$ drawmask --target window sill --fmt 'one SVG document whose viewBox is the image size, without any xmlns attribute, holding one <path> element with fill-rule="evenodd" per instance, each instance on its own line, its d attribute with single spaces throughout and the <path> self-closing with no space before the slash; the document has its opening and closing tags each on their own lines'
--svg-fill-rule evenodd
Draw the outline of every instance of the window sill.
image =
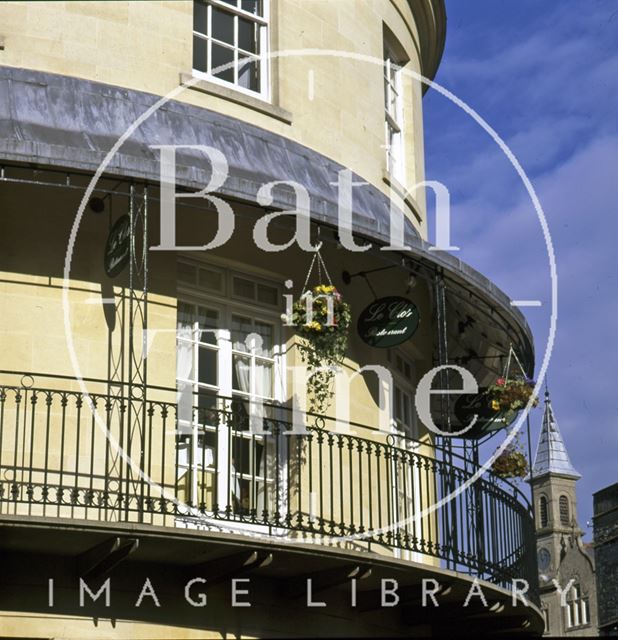
<svg viewBox="0 0 618 640">
<path fill-rule="evenodd" d="M 410 194 L 405 192 L 405 188 L 385 170 L 383 170 L 383 180 L 398 196 L 402 198 L 405 203 L 413 213 L 418 223 L 422 223 L 422 217 L 420 212 L 420 208 L 417 202 Z"/>
<path fill-rule="evenodd" d="M 252 109 L 259 112 L 277 119 L 287 124 L 292 124 L 292 114 L 286 110 L 256 97 L 251 96 L 235 89 L 222 86 L 204 79 L 197 79 L 192 74 L 184 73 L 180 73 L 180 84 L 192 82 L 188 89 L 194 90 L 203 93 L 221 98 Z"/>
</svg>

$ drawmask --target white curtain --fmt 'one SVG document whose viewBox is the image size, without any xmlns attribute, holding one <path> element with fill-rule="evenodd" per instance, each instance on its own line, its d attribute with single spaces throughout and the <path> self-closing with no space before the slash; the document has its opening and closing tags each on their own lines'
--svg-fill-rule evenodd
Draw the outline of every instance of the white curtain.
<svg viewBox="0 0 618 640">
<path fill-rule="evenodd" d="M 275 438 L 280 438 L 280 448 L 283 444 L 283 438 L 280 434 L 263 436 L 263 450 L 256 474 L 261 477 L 273 480 L 279 471 L 276 467 L 275 450 L 276 452 Z M 272 364 L 256 361 L 254 369 L 255 373 L 255 394 L 262 397 L 272 397 Z M 269 497 L 271 497 L 267 506 L 265 500 L 267 493 L 267 489 L 265 481 L 260 481 L 257 486 L 256 497 L 256 509 L 258 519 L 266 506 L 271 513 L 273 509 L 275 496 L 273 492 L 274 482 L 270 483 Z M 263 427 L 265 408 L 260 401 L 255 407 L 255 412 L 260 422 L 259 426 Z"/>
<path fill-rule="evenodd" d="M 192 382 L 186 382 L 192 377 L 193 361 L 193 347 L 192 343 L 178 340 L 177 345 L 177 402 L 178 420 L 184 422 L 192 422 L 193 395 L 193 386 Z M 183 334 L 187 335 L 184 328 L 179 330 L 179 335 Z M 188 336 L 190 339 L 191 332 L 189 327 Z"/>
<path fill-rule="evenodd" d="M 243 357 L 236 355 L 234 363 L 237 389 L 248 395 L 250 404 L 249 412 L 257 421 L 256 426 L 261 432 L 265 415 L 263 403 L 252 396 L 271 398 L 272 392 L 272 364 L 254 360 L 253 375 L 253 380 L 251 374 L 251 360 L 249 355 Z M 274 479 L 274 474 L 278 472 L 275 468 L 275 447 L 274 436 L 261 436 L 262 452 L 255 475 L 265 478 Z M 257 487 L 251 487 L 250 495 L 257 494 L 256 507 L 258 519 L 265 507 L 266 486 L 264 481 L 256 480 Z M 238 480 L 234 484 L 237 498 L 240 499 L 240 488 Z M 234 348 L 244 347 L 244 343 L 235 343 Z M 270 512 L 274 506 L 271 499 L 268 508 Z M 233 475 L 236 469 L 232 468 Z"/>
</svg>

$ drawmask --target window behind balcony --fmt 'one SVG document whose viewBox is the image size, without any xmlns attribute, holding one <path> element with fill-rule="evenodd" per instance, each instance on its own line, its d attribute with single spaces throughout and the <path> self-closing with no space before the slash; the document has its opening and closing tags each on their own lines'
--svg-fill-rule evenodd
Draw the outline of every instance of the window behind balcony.
<svg viewBox="0 0 618 640">
<path fill-rule="evenodd" d="M 193 65 L 194 73 L 219 83 L 232 85 L 242 91 L 258 94 L 268 100 L 268 0 L 194 0 L 193 52 Z"/>
<path fill-rule="evenodd" d="M 418 439 L 418 429 L 416 419 L 416 413 L 414 407 L 414 364 L 399 351 L 395 351 L 388 355 L 392 365 L 393 381 L 392 416 L 396 430 L 407 438 Z"/>
</svg>

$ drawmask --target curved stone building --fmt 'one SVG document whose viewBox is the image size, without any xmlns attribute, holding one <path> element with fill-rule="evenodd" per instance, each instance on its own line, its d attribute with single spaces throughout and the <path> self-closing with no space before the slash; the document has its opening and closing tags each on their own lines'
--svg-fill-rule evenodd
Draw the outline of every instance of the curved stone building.
<svg viewBox="0 0 618 640">
<path fill-rule="evenodd" d="M 446 19 L 443 0 L 198 0 L 169 2 L 8 2 L 0 4 L 0 201 L 2 210 L 0 352 L 0 520 L 3 569 L 0 575 L 0 635 L 15 637 L 109 638 L 441 635 L 454 632 L 539 634 L 543 627 L 537 598 L 535 545 L 530 506 L 517 488 L 486 473 L 476 481 L 478 441 L 511 420 L 482 408 L 482 391 L 500 375 L 505 356 L 513 350 L 529 376 L 535 367 L 532 338 L 525 320 L 503 292 L 441 245 L 426 243 L 434 217 L 424 193 L 422 77 L 433 78 L 444 46 Z M 306 404 L 307 381 L 288 304 L 315 285 L 333 285 L 349 305 L 352 323 L 334 397 L 318 411 Z M 514 579 L 530 582 L 524 602 L 511 594 Z M 424 379 L 428 410 L 419 415 Z"/>
</svg>

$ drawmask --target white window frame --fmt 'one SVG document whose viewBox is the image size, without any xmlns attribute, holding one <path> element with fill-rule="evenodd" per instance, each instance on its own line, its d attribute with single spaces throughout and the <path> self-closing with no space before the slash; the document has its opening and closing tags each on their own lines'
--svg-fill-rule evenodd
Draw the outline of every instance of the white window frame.
<svg viewBox="0 0 618 640">
<path fill-rule="evenodd" d="M 250 273 L 235 271 L 231 269 L 181 258 L 180 262 L 222 273 L 223 285 L 221 293 L 200 289 L 199 284 L 178 283 L 178 302 L 205 307 L 219 312 L 219 320 L 225 328 L 216 330 L 216 344 L 204 344 L 202 348 L 217 351 L 217 385 L 198 383 L 198 357 L 200 346 L 198 321 L 192 326 L 193 364 L 193 380 L 176 380 L 180 382 L 192 384 L 194 391 L 200 389 L 209 390 L 225 399 L 242 398 L 250 401 L 252 393 L 256 401 L 264 400 L 253 390 L 248 394 L 233 389 L 232 378 L 233 358 L 234 354 L 250 357 L 252 370 L 257 360 L 267 360 L 273 364 L 273 396 L 268 401 L 283 402 L 287 396 L 285 370 L 285 349 L 280 323 L 281 310 L 233 296 L 233 278 L 237 276 L 276 288 L 280 294 L 282 289 L 278 284 L 255 276 Z M 248 316 L 255 319 L 273 324 L 273 357 L 257 355 L 254 350 L 243 352 L 234 349 L 231 328 L 232 315 Z M 191 504 L 197 504 L 196 500 L 199 495 L 197 478 L 204 459 L 214 473 L 214 466 L 208 464 L 209 456 L 200 450 L 198 442 L 199 424 L 199 412 L 193 409 L 191 425 L 179 422 L 177 428 L 179 434 L 191 436 L 191 455 L 188 450 L 179 457 L 177 472 L 188 469 L 189 460 L 193 460 L 193 481 L 188 489 Z M 220 464 L 217 503 L 228 504 L 232 490 L 228 483 L 228 470 L 226 466 Z M 219 425 L 218 456 L 224 460 L 229 459 L 228 439 L 225 434 L 227 426 Z M 229 527 L 235 530 L 262 531 L 265 525 L 230 522 Z M 198 522 L 186 517 L 180 517 L 178 525 L 201 528 Z M 243 471 L 234 471 L 239 483 L 243 478 Z M 255 480 L 267 482 L 262 478 L 256 476 Z M 217 526 L 222 526 L 222 521 L 216 520 Z M 248 431 L 247 438 L 252 437 Z M 234 481 L 232 474 L 229 480 Z M 281 476 L 286 477 L 285 471 Z"/>
<path fill-rule="evenodd" d="M 391 403 L 391 411 L 390 422 L 393 433 L 400 437 L 396 439 L 397 446 L 412 452 L 418 450 L 418 443 L 409 439 L 419 440 L 417 415 L 414 404 L 414 396 L 416 377 L 416 369 L 412 360 L 399 349 L 392 349 L 388 354 L 392 376 Z M 392 500 L 401 503 L 406 492 L 409 505 L 421 505 L 421 472 L 415 465 L 401 481 L 405 482 L 410 491 L 404 492 L 400 486 L 398 495 L 394 484 L 392 490 Z M 396 419 L 396 403 L 397 389 L 408 398 L 411 424 L 402 427 Z M 427 560 L 422 553 L 396 549 L 394 553 L 395 557 L 413 562 L 423 562 Z M 413 520 L 409 524 L 415 532 L 421 531 L 422 526 L 422 519 L 419 513 L 415 513 Z M 410 375 L 406 376 L 398 366 L 398 358 L 404 366 L 409 366 Z M 397 472 L 393 465 L 392 470 L 393 475 Z"/>
<path fill-rule="evenodd" d="M 391 370 L 393 377 L 391 400 L 392 413 L 391 418 L 391 423 L 394 431 L 401 435 L 403 433 L 409 438 L 418 440 L 419 436 L 418 420 L 414 402 L 416 371 L 413 361 L 400 350 L 394 349 L 391 355 Z M 408 399 L 409 406 L 410 424 L 401 426 L 396 418 L 397 402 L 397 391 Z M 405 373 L 400 370 L 397 365 L 398 358 L 406 365 L 410 368 L 410 376 L 406 377 Z M 409 443 L 408 446 L 414 447 L 413 443 Z"/>
<path fill-rule="evenodd" d="M 390 43 L 386 40 L 384 46 L 384 116 L 386 163 L 387 173 L 402 186 L 405 180 L 404 126 L 402 66 L 396 60 L 396 56 Z"/>
<path fill-rule="evenodd" d="M 263 0 L 263 16 L 258 16 L 220 0 L 202 0 L 207 6 L 207 24 L 204 31 L 192 30 L 193 38 L 197 37 L 207 41 L 207 72 L 192 68 L 193 76 L 240 92 L 252 96 L 256 96 L 267 102 L 271 102 L 270 79 L 270 47 L 269 43 L 270 35 L 270 0 Z M 212 44 L 214 39 L 209 32 L 209 28 L 212 24 L 212 7 L 218 8 L 234 15 L 251 21 L 259 25 L 259 55 L 255 55 L 238 47 L 238 20 L 234 19 L 234 46 L 216 39 L 214 43 L 234 51 L 234 62 L 233 66 L 234 78 L 232 82 L 217 77 L 212 74 Z M 259 61 L 260 75 L 260 87 L 258 91 L 242 87 L 238 82 L 238 61 L 239 51 Z M 194 45 L 192 40 L 192 49 Z"/>
</svg>

